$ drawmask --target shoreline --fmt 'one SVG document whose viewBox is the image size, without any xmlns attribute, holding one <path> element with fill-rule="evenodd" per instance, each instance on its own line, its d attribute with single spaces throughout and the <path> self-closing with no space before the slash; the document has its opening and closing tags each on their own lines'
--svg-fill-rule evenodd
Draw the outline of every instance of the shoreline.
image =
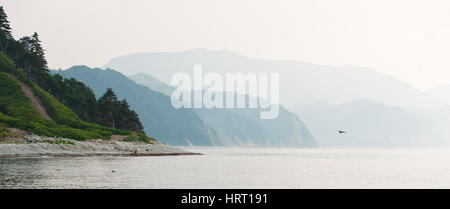
<svg viewBox="0 0 450 209">
<path fill-rule="evenodd" d="M 173 156 L 194 155 L 205 155 L 201 153 L 186 152 L 184 153 L 143 153 L 139 154 L 131 153 L 88 153 L 84 154 L 68 153 L 44 153 L 22 154 L 4 154 L 0 153 L 0 158 L 29 157 L 101 157 L 105 156 L 118 157 L 142 157 L 155 156 L 153 157 L 162 156 Z"/>
<path fill-rule="evenodd" d="M 23 134 L 18 137 L 0 140 L 0 157 L 56 157 L 92 157 L 107 156 L 128 157 L 161 156 L 204 155 L 200 153 L 190 152 L 158 142 L 147 143 L 135 141 L 131 142 L 123 141 L 123 137 L 111 137 L 111 140 L 96 139 L 81 141 L 63 138 L 39 136 L 31 134 Z"/>
</svg>

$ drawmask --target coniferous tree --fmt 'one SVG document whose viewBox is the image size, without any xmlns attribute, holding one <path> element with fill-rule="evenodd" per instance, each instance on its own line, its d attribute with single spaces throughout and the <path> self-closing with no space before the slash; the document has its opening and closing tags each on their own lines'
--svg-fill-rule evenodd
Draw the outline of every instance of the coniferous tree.
<svg viewBox="0 0 450 209">
<path fill-rule="evenodd" d="M 135 131 L 139 132 L 143 132 L 143 127 L 136 112 L 130 109 L 130 107 L 126 100 L 120 101 L 117 98 L 117 97 L 110 87 L 108 88 L 104 95 L 99 99 L 98 103 L 99 123 L 103 125 L 118 129 Z"/>
<path fill-rule="evenodd" d="M 97 122 L 97 105 L 97 100 L 92 90 L 83 83 L 73 78 L 69 79 L 64 78 L 58 74 L 53 75 L 47 74 L 43 77 L 44 82 L 39 86 L 43 89 L 51 94 L 62 103 L 67 106 L 79 116 L 83 120 L 90 122 Z"/>
<path fill-rule="evenodd" d="M 0 44 L 1 50 L 7 52 L 8 48 L 8 46 L 13 39 L 13 38 L 11 30 L 12 30 L 9 24 L 8 18 L 3 8 L 3 6 L 0 6 Z"/>
<path fill-rule="evenodd" d="M 8 39 L 13 39 L 11 31 L 12 30 L 9 24 L 8 17 L 3 8 L 3 6 L 0 6 L 0 28 L 5 34 Z"/>
<path fill-rule="evenodd" d="M 23 68 L 29 77 L 39 85 L 43 82 L 43 76 L 48 72 L 47 63 L 45 56 L 44 50 L 41 45 L 41 42 L 37 33 L 36 32 L 30 37 L 27 36 L 20 39 L 19 43 L 24 50 L 18 52 L 18 57 L 19 67 Z"/>
<path fill-rule="evenodd" d="M 9 44 L 9 40 L 6 35 L 4 31 L 2 30 L 0 30 L 0 50 L 6 53 L 8 51 L 6 51 Z"/>
<path fill-rule="evenodd" d="M 124 100 L 119 102 L 120 109 L 119 110 L 119 116 L 120 120 L 118 121 L 120 129 L 131 130 L 139 132 L 143 132 L 143 127 L 136 112 L 134 110 L 130 110 L 130 107 L 126 100 Z"/>
<path fill-rule="evenodd" d="M 33 79 L 34 75 L 33 77 L 32 72 L 33 74 L 32 67 L 33 69 L 32 64 L 33 61 L 31 51 L 32 47 L 31 46 L 32 41 L 31 38 L 32 37 L 27 36 L 23 37 L 19 40 L 19 44 L 20 46 L 23 50 L 18 51 L 17 57 L 16 58 L 18 61 L 18 66 L 24 70 L 27 74 L 29 77 Z"/>
<path fill-rule="evenodd" d="M 40 70 L 44 71 L 48 71 L 47 62 L 45 56 L 44 50 L 41 44 L 41 42 L 37 33 L 36 32 L 32 35 L 31 40 L 31 52 L 33 55 L 35 67 Z"/>
<path fill-rule="evenodd" d="M 104 125 L 114 128 L 116 127 L 115 125 L 117 117 L 115 114 L 116 113 L 118 109 L 117 104 L 118 102 L 117 97 L 110 87 L 108 88 L 104 95 L 99 99 L 99 122 Z"/>
</svg>

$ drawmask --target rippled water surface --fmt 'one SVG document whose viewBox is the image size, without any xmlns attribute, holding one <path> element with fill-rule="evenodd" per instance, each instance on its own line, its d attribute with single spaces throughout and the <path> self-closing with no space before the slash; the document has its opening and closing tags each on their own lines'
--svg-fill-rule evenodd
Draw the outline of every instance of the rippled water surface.
<svg viewBox="0 0 450 209">
<path fill-rule="evenodd" d="M 0 188 L 450 188 L 450 150 L 358 150 L 296 149 L 256 149 L 234 148 L 185 148 L 191 151 L 205 153 L 201 156 L 136 157 L 91 157 L 57 158 L 44 157 L 36 158 L 0 158 Z"/>
</svg>

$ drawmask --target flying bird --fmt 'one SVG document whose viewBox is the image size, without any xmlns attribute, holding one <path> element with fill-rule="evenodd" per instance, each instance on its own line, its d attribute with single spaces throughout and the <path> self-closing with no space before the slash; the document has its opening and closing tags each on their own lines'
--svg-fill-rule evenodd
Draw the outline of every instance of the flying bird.
<svg viewBox="0 0 450 209">
<path fill-rule="evenodd" d="M 344 134 L 348 132 L 341 130 L 337 130 L 339 134 Z"/>
</svg>

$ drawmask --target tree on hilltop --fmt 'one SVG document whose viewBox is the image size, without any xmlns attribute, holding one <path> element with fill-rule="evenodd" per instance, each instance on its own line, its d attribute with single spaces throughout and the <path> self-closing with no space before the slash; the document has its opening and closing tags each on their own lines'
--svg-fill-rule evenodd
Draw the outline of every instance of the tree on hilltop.
<svg viewBox="0 0 450 209">
<path fill-rule="evenodd" d="M 12 30 L 9 23 L 7 14 L 5 12 L 2 5 L 1 7 L 0 5 L 0 28 L 5 34 L 8 39 L 13 39 L 12 34 Z"/>
<path fill-rule="evenodd" d="M 104 95 L 99 99 L 98 104 L 99 123 L 106 126 L 119 129 L 125 130 L 129 130 L 139 132 L 143 132 L 143 127 L 136 112 L 130 109 L 130 107 L 126 100 L 119 101 L 116 95 L 111 88 L 108 88 Z"/>
<path fill-rule="evenodd" d="M 5 12 L 2 5 L 1 7 L 0 5 L 0 45 L 2 50 L 6 52 L 10 41 L 13 40 L 12 31 L 11 33 L 12 30 L 9 23 L 7 14 Z"/>
</svg>

